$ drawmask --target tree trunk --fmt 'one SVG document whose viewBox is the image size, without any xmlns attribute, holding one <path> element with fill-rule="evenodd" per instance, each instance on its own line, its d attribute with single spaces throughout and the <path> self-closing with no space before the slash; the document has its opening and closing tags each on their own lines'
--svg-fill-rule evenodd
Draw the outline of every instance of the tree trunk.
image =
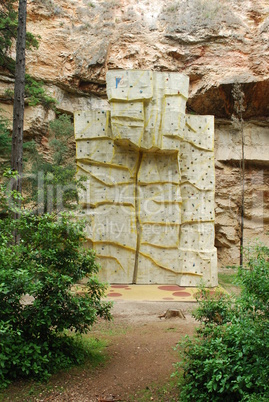
<svg viewBox="0 0 269 402">
<path fill-rule="evenodd" d="M 14 94 L 13 121 L 12 146 L 11 165 L 12 169 L 18 172 L 17 179 L 13 182 L 12 190 L 21 194 L 22 190 L 23 153 L 23 134 L 24 112 L 25 77 L 25 58 L 26 34 L 27 0 L 19 0 L 18 23 L 16 51 L 15 83 Z M 20 218 L 21 202 L 20 198 L 13 196 L 13 204 L 15 208 L 14 213 L 14 220 Z M 20 237 L 16 229 L 13 235 L 15 244 L 19 244 Z"/>
<path fill-rule="evenodd" d="M 27 0 L 19 0 L 18 25 L 17 35 L 16 52 L 15 86 L 14 91 L 13 125 L 12 144 L 11 166 L 13 170 L 18 172 L 18 177 L 16 181 L 14 181 L 13 189 L 20 193 L 22 189 L 22 182 L 23 158 L 23 133 L 24 111 L 25 76 L 25 58 L 26 36 L 26 26 L 27 4 Z M 16 201 L 17 210 L 15 213 L 15 220 L 19 215 L 20 201 Z"/>
<path fill-rule="evenodd" d="M 244 206 L 245 202 L 244 198 L 245 194 L 245 163 L 244 146 L 245 148 L 244 135 L 243 125 L 242 112 L 241 115 L 241 126 L 242 124 L 241 131 L 241 135 L 242 155 L 242 185 L 241 206 L 241 227 L 240 248 L 240 266 L 243 266 L 244 260 L 244 218 L 245 208 Z"/>
<path fill-rule="evenodd" d="M 244 208 L 245 198 L 244 200 L 245 194 L 245 159 L 244 150 L 245 146 L 243 120 L 243 113 L 245 110 L 244 102 L 245 100 L 245 96 L 241 86 L 242 85 L 237 82 L 233 85 L 232 94 L 234 101 L 234 109 L 237 115 L 232 115 L 232 119 L 236 125 L 237 129 L 239 129 L 241 133 L 241 144 L 242 148 L 241 163 L 241 182 L 242 186 L 241 203 L 241 208 L 240 225 L 241 229 L 240 240 L 240 265 L 243 266 L 244 258 L 244 249 L 243 251 L 244 243 Z"/>
</svg>

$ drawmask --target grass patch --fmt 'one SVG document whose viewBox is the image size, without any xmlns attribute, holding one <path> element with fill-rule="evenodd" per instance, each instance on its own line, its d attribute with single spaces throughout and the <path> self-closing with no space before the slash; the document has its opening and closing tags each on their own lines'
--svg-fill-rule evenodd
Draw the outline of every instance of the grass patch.
<svg viewBox="0 0 269 402">
<path fill-rule="evenodd" d="M 220 273 L 218 274 L 219 284 L 224 287 L 228 286 L 228 287 L 232 285 L 232 286 L 236 286 L 235 282 L 236 276 L 236 274 L 234 273 Z"/>
<path fill-rule="evenodd" d="M 87 359 L 83 365 L 79 367 L 83 367 L 85 366 L 89 367 L 94 368 L 101 364 L 105 362 L 107 358 L 104 352 L 104 350 L 107 346 L 108 342 L 104 339 L 95 338 L 84 336 L 82 340 L 84 346 L 87 351 Z"/>
<path fill-rule="evenodd" d="M 13 402 L 17 401 L 22 402 L 33 402 L 40 398 L 42 400 L 47 397 L 64 392 L 64 386 L 61 385 L 69 382 L 70 378 L 79 376 L 84 370 L 92 371 L 97 367 L 106 363 L 108 358 L 105 352 L 108 342 L 104 339 L 100 339 L 94 338 L 84 335 L 81 339 L 80 347 L 83 348 L 84 352 L 87 357 L 86 361 L 79 366 L 68 368 L 52 376 L 47 382 L 40 382 L 29 380 L 19 380 L 14 382 L 6 389 L 0 392 L 0 402 Z M 65 381 L 64 376 L 68 376 L 68 381 Z"/>
<path fill-rule="evenodd" d="M 147 402 L 151 401 L 158 402 L 177 402 L 179 399 L 179 391 L 178 382 L 174 379 L 170 379 L 163 385 L 161 387 L 159 383 L 153 383 L 142 390 L 138 391 L 135 395 L 131 395 L 128 397 L 128 401 L 133 402 Z"/>
<path fill-rule="evenodd" d="M 129 331 L 130 327 L 126 325 L 118 325 L 114 322 L 112 321 L 108 322 L 104 321 L 105 322 L 98 322 L 100 323 L 96 324 L 96 329 L 94 326 L 91 333 L 91 334 L 98 337 L 99 338 L 106 339 L 111 337 L 115 337 L 120 335 L 124 335 Z"/>
<path fill-rule="evenodd" d="M 229 269 L 227 268 L 222 270 L 218 273 L 218 277 L 219 285 L 223 287 L 228 293 L 238 295 L 241 293 L 241 289 L 242 289 L 237 279 L 237 269 L 235 268 L 231 268 Z"/>
</svg>

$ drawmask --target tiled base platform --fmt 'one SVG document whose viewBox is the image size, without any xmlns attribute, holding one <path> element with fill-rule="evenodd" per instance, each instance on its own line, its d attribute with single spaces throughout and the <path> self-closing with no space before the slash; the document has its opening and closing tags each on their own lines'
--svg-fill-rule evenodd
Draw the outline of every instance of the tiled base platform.
<svg viewBox="0 0 269 402">
<path fill-rule="evenodd" d="M 200 289 L 193 287 L 183 287 L 176 285 L 110 285 L 106 292 L 108 300 L 112 300 L 145 301 L 177 301 L 196 302 L 195 296 Z M 227 293 L 224 289 L 220 287 L 210 289 L 210 295 L 218 292 Z"/>
</svg>

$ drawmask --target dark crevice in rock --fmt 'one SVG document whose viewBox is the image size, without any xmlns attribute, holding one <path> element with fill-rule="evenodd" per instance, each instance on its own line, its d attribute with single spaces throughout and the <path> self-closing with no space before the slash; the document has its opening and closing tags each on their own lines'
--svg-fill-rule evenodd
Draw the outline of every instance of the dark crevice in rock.
<svg viewBox="0 0 269 402">
<path fill-rule="evenodd" d="M 78 87 L 82 92 L 90 93 L 95 94 L 106 93 L 106 85 L 101 83 L 90 81 L 88 81 L 80 80 Z"/>
<path fill-rule="evenodd" d="M 225 118 L 230 119 L 235 112 L 234 109 L 234 100 L 232 95 L 232 91 L 234 86 L 233 82 L 226 84 L 221 84 L 218 86 L 213 86 L 203 92 L 198 93 L 188 100 L 187 104 L 187 108 L 198 114 L 207 115 L 213 115 L 217 118 Z M 241 83 L 241 87 L 244 94 L 244 104 L 245 110 L 243 113 L 243 120 L 251 119 L 264 118 L 269 118 L 269 106 L 268 102 L 269 94 L 269 80 L 264 80 L 264 81 Z"/>
</svg>

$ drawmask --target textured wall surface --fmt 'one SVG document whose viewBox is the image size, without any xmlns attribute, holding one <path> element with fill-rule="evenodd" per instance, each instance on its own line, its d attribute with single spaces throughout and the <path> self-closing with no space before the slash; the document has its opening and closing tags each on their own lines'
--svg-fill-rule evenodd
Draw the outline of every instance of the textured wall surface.
<svg viewBox="0 0 269 402">
<path fill-rule="evenodd" d="M 111 109 L 107 101 L 106 72 L 112 69 L 135 69 L 165 72 L 177 72 L 189 76 L 190 80 L 187 113 L 215 116 L 215 154 L 216 176 L 215 211 L 215 244 L 217 248 L 219 266 L 239 264 L 241 230 L 240 226 L 242 202 L 242 131 L 245 138 L 245 167 L 244 244 L 257 238 L 269 244 L 269 175 L 269 46 L 269 0 L 144 0 L 70 0 L 27 0 L 28 13 L 27 30 L 41 36 L 39 50 L 27 51 L 26 63 L 28 73 L 45 83 L 48 92 L 57 99 L 57 112 L 72 114 L 77 110 Z M 46 154 L 47 129 L 49 121 L 55 117 L 54 112 L 48 112 L 41 106 L 33 107 L 26 104 L 24 138 L 34 138 Z M 14 90 L 14 79 L 10 73 L 0 67 L 0 107 L 12 122 L 12 103 L 6 95 L 6 90 Z M 236 84 L 240 84 L 244 100 L 242 128 L 235 124 L 236 106 L 233 91 Z M 15 57 L 15 46 L 10 54 Z"/>
<path fill-rule="evenodd" d="M 87 179 L 86 190 L 81 193 L 81 201 L 88 219 L 88 236 L 90 244 L 96 251 L 102 266 L 101 275 L 103 279 L 113 283 L 173 283 L 192 286 L 199 284 L 201 279 L 209 286 L 215 286 L 217 282 L 217 260 L 214 245 L 214 120 L 213 116 L 185 115 L 189 81 L 187 76 L 176 73 L 162 73 L 146 71 L 118 71 L 108 71 L 107 78 L 107 92 L 112 110 L 79 111 L 75 113 L 75 131 L 77 146 L 77 157 L 78 175 L 85 175 Z"/>
</svg>

